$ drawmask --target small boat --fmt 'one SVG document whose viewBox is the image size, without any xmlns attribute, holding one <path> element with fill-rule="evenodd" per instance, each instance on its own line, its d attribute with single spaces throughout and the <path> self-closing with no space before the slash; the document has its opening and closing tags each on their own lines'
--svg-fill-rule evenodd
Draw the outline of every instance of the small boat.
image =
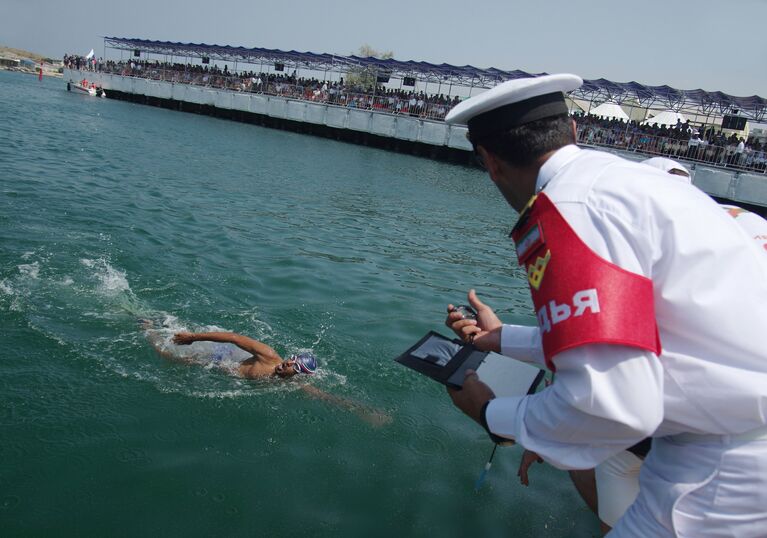
<svg viewBox="0 0 767 538">
<path fill-rule="evenodd" d="M 94 96 L 102 97 L 106 97 L 106 92 L 101 86 L 97 86 L 94 82 L 90 82 L 86 79 L 76 82 L 70 80 L 67 84 L 67 91 L 72 91 L 72 90 Z"/>
</svg>

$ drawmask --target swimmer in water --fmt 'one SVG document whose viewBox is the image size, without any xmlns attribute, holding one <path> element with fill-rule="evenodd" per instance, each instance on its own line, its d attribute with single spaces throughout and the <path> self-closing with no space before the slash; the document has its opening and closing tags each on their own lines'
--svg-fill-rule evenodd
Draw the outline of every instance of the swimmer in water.
<svg viewBox="0 0 767 538">
<path fill-rule="evenodd" d="M 264 343 L 246 336 L 230 332 L 204 332 L 200 333 L 180 332 L 175 334 L 172 340 L 174 344 L 182 346 L 190 345 L 196 342 L 214 342 L 226 345 L 207 353 L 179 354 L 168 348 L 161 333 L 153 329 L 151 321 L 144 321 L 143 326 L 146 330 L 147 339 L 159 355 L 167 359 L 195 364 L 213 364 L 223 369 L 229 374 L 249 379 L 261 379 L 272 378 L 287 379 L 299 374 L 311 376 L 318 370 L 318 363 L 314 354 L 307 352 L 293 354 L 287 359 L 282 359 L 274 349 Z M 351 411 L 364 421 L 374 426 L 378 427 L 391 423 L 391 417 L 383 411 L 334 395 L 329 394 L 310 384 L 302 384 L 300 389 L 311 397 L 332 403 L 337 406 Z M 252 355 L 238 362 L 235 356 L 236 349 L 225 344 L 231 344 Z"/>
<path fill-rule="evenodd" d="M 193 343 L 202 341 L 232 344 L 253 355 L 240 362 L 236 372 L 240 377 L 252 379 L 272 377 L 289 378 L 298 374 L 306 374 L 311 375 L 316 372 L 318 365 L 316 358 L 313 354 L 308 352 L 291 355 L 288 359 L 282 359 L 274 349 L 260 341 L 236 333 L 226 332 L 207 332 L 201 333 L 179 332 L 173 338 L 173 343 L 177 345 L 189 345 Z M 221 360 L 221 356 L 211 358 Z"/>
<path fill-rule="evenodd" d="M 282 359 L 274 349 L 262 342 L 246 336 L 231 332 L 178 332 L 172 338 L 173 343 L 180 346 L 187 346 L 197 342 L 214 342 L 220 344 L 208 352 L 193 351 L 190 355 L 179 353 L 167 346 L 161 333 L 151 328 L 151 322 L 147 321 L 142 324 L 147 331 L 147 338 L 158 354 L 167 359 L 189 363 L 210 364 L 219 367 L 236 376 L 251 379 L 259 379 L 272 377 L 289 378 L 299 374 L 313 375 L 317 371 L 318 363 L 314 354 L 306 352 L 292 355 L 287 359 Z M 237 348 L 251 355 L 243 359 L 237 359 Z"/>
</svg>

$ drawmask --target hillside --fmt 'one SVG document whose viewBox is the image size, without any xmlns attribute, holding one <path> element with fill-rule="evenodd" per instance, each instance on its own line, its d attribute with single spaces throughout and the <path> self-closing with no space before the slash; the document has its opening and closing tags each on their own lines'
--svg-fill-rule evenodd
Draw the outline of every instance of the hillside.
<svg viewBox="0 0 767 538">
<path fill-rule="evenodd" d="M 43 63 L 43 75 L 58 77 L 62 75 L 58 72 L 61 67 L 61 60 L 48 58 L 36 53 L 20 49 L 0 45 L 0 58 L 14 60 L 30 60 L 37 64 L 33 67 L 28 65 L 14 66 L 0 66 L 0 69 L 10 69 L 8 70 L 30 73 L 37 73 L 39 69 L 39 65 Z"/>
<path fill-rule="evenodd" d="M 38 63 L 46 61 L 51 59 L 36 53 L 20 49 L 0 45 L 0 57 L 12 59 L 29 59 Z"/>
</svg>

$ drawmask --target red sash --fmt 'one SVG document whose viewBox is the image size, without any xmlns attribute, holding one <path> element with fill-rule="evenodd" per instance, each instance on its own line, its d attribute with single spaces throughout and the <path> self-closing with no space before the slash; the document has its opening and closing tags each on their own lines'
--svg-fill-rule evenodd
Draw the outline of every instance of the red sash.
<svg viewBox="0 0 767 538">
<path fill-rule="evenodd" d="M 542 337 L 543 350 L 547 366 L 555 372 L 552 360 L 559 352 L 583 345 L 596 343 L 624 345 L 648 350 L 660 355 L 661 348 L 655 316 L 652 281 L 646 277 L 627 271 L 597 255 L 581 240 L 545 194 L 539 194 L 522 214 L 511 235 L 515 242 L 520 266 L 526 267 L 528 279 Z"/>
</svg>

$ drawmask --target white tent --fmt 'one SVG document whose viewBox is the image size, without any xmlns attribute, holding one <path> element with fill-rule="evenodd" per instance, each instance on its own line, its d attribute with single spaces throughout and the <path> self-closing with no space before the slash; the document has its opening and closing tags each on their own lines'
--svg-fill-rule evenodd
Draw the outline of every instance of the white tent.
<svg viewBox="0 0 767 538">
<path fill-rule="evenodd" d="M 569 113 L 572 114 L 576 112 L 580 114 L 585 112 L 588 108 L 588 101 L 579 100 L 567 95 L 565 98 Z"/>
<path fill-rule="evenodd" d="M 629 121 L 629 117 L 619 105 L 614 103 L 605 102 L 589 111 L 589 115 L 611 119 L 619 119 L 625 121 Z"/>
<path fill-rule="evenodd" d="M 640 124 L 645 125 L 651 125 L 658 124 L 658 126 L 668 126 L 673 127 L 677 125 L 677 121 L 679 120 L 684 124 L 687 120 L 681 113 L 668 110 L 657 114 L 656 116 L 647 119 Z"/>
</svg>

